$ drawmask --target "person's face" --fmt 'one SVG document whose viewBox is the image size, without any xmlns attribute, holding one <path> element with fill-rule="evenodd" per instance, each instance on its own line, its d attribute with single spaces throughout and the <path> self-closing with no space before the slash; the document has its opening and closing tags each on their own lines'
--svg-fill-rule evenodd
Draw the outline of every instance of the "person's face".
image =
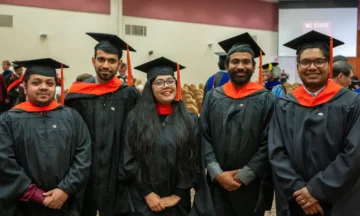
<svg viewBox="0 0 360 216">
<path fill-rule="evenodd" d="M 29 101 L 33 104 L 37 106 L 44 106 L 48 105 L 54 100 L 56 91 L 56 84 L 55 79 L 54 77 L 50 77 L 39 75 L 34 75 L 36 74 L 32 75 L 31 75 L 29 80 L 28 81 L 25 86 L 25 92 Z"/>
<path fill-rule="evenodd" d="M 2 67 L 3 71 L 9 70 L 10 66 L 10 65 L 5 62 L 2 62 Z"/>
<path fill-rule="evenodd" d="M 337 78 L 339 84 L 345 88 L 347 88 L 351 85 L 352 79 L 350 78 L 352 78 L 354 74 L 353 75 L 353 71 L 351 71 L 349 75 L 350 76 L 346 76 L 346 75 L 342 73 L 341 72 Z"/>
<path fill-rule="evenodd" d="M 271 81 L 272 79 L 272 74 L 269 70 L 265 69 L 264 71 L 263 69 L 263 77 L 264 81 Z"/>
<path fill-rule="evenodd" d="M 232 82 L 236 85 L 241 85 L 245 84 L 250 81 L 251 78 L 254 72 L 254 67 L 251 54 L 246 52 L 237 52 L 230 55 L 228 70 L 228 73 Z"/>
<path fill-rule="evenodd" d="M 323 85 L 327 82 L 329 74 L 329 67 L 328 62 L 325 57 L 322 51 L 318 48 L 308 48 L 310 49 L 305 49 L 300 55 L 300 59 L 298 63 L 297 64 L 297 68 L 300 79 L 301 79 L 305 86 L 310 86 L 308 85 L 315 86 Z"/>
<path fill-rule="evenodd" d="M 119 71 L 119 75 L 123 77 L 127 74 L 127 67 L 120 67 Z"/>
<path fill-rule="evenodd" d="M 176 95 L 176 89 L 177 89 L 176 85 L 176 81 L 173 76 L 169 75 L 164 75 L 156 77 L 152 84 L 152 88 L 153 94 L 157 103 L 162 104 L 164 105 L 169 104 L 175 99 Z"/>
<path fill-rule="evenodd" d="M 97 49 L 96 53 L 96 57 L 92 57 L 92 62 L 94 66 L 98 79 L 105 82 L 111 80 L 116 74 L 118 70 L 122 63 L 123 62 L 117 58 L 119 57 L 115 54 L 109 54 L 103 51 Z"/>
<path fill-rule="evenodd" d="M 20 69 L 16 69 L 15 72 L 19 77 L 21 76 L 23 72 L 23 68 L 18 68 Z"/>
</svg>

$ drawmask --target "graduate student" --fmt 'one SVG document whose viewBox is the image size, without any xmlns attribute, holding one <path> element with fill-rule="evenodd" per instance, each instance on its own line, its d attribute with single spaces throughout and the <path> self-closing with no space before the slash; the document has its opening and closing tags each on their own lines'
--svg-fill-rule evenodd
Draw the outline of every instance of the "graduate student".
<svg viewBox="0 0 360 216">
<path fill-rule="evenodd" d="M 73 109 L 54 102 L 56 81 L 56 69 L 69 67 L 51 59 L 34 59 L 36 60 L 19 61 L 15 63 L 27 68 L 24 78 L 26 93 L 28 97 L 28 101 L 17 105 L 6 113 L 0 116 L 0 215 L 5 216 L 31 215 L 42 216 L 58 216 L 79 215 L 85 186 L 89 175 L 91 163 L 91 139 L 87 126 L 79 114 Z"/>
<path fill-rule="evenodd" d="M 124 135 L 123 131 L 125 127 L 124 122 L 128 114 L 135 105 L 139 94 L 135 87 L 131 86 L 132 80 L 131 70 L 129 70 L 128 85 L 115 76 L 122 63 L 123 50 L 135 51 L 132 47 L 127 44 L 116 35 L 99 33 L 86 33 L 99 42 L 94 49 L 94 56 L 92 59 L 92 63 L 96 72 L 96 76 L 82 82 L 75 82 L 69 89 L 65 99 L 66 105 L 74 108 L 78 111 L 85 121 L 90 131 L 91 136 L 92 156 L 92 165 L 90 175 L 85 194 L 84 206 L 88 206 L 82 210 L 82 216 L 95 216 L 99 210 L 100 216 L 128 215 L 132 211 L 128 192 L 127 183 L 121 180 L 119 171 L 121 160 L 120 158 Z"/>
<path fill-rule="evenodd" d="M 277 186 L 277 194 L 280 194 L 282 199 L 276 204 L 282 208 L 276 211 L 279 216 L 325 215 L 337 216 L 350 215 L 360 215 L 359 203 L 360 195 L 359 165 L 360 159 L 360 100 L 359 95 L 337 84 L 332 81 L 332 48 L 344 44 L 344 43 L 336 39 L 315 31 L 311 31 L 283 45 L 297 51 L 297 71 L 304 84 L 276 104 L 276 110 L 270 126 L 269 139 L 269 155 Z"/>
<path fill-rule="evenodd" d="M 205 98 L 201 115 L 202 140 L 204 149 L 205 162 L 208 172 L 208 181 L 211 188 L 213 201 L 217 215 L 251 216 L 258 215 L 264 215 L 264 211 L 270 207 L 273 195 L 270 166 L 268 158 L 267 141 L 269 121 L 272 115 L 276 97 L 261 85 L 250 81 L 256 66 L 255 58 L 265 54 L 247 32 L 240 35 L 223 41 L 218 44 L 227 52 L 226 63 L 230 77 L 230 81 L 224 85 L 210 91 Z M 259 83 L 262 83 L 261 79 L 262 75 L 260 70 Z"/>
<path fill-rule="evenodd" d="M 180 78 L 180 70 L 186 68 L 164 57 L 162 57 L 138 66 L 134 68 L 147 74 L 147 81 L 138 103 L 129 117 L 126 136 L 126 144 L 124 152 L 124 163 L 125 171 L 131 181 L 130 188 L 130 192 L 136 215 L 149 216 L 154 215 L 175 216 L 187 216 L 191 207 L 191 200 L 190 191 L 198 169 L 197 158 L 198 147 L 197 132 L 197 116 L 189 112 L 182 100 Z M 177 71 L 177 80 L 174 75 L 175 71 Z"/>
</svg>

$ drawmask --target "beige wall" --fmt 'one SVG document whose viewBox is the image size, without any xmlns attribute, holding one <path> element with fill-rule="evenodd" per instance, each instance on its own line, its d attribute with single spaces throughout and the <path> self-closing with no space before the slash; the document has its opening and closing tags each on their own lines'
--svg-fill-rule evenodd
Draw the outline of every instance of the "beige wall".
<svg viewBox="0 0 360 216">
<path fill-rule="evenodd" d="M 182 83 L 203 83 L 209 76 L 218 71 L 217 63 L 218 59 L 214 52 L 222 50 L 217 43 L 222 40 L 248 31 L 252 35 L 256 35 L 258 44 L 262 47 L 266 54 L 264 58 L 263 62 L 272 61 L 276 58 L 277 52 L 277 32 L 236 28 L 180 22 L 123 16 L 123 24 L 143 25 L 147 26 L 147 37 L 123 35 L 123 38 L 139 52 L 132 54 L 132 67 L 161 56 L 164 56 L 178 62 L 187 67 L 182 74 Z M 135 71 L 135 76 L 145 80 L 145 75 L 139 71 Z M 147 55 L 150 50 L 155 53 L 151 56 Z M 252 78 L 257 79 L 257 72 Z M 207 45 L 213 43 L 212 47 Z"/>
</svg>

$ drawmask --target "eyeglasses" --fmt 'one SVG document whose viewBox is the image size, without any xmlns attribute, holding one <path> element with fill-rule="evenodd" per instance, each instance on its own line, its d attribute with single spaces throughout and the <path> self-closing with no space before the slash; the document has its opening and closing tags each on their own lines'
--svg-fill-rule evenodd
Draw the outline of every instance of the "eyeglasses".
<svg viewBox="0 0 360 216">
<path fill-rule="evenodd" d="M 161 88 L 163 88 L 165 84 L 165 82 L 168 86 L 172 86 L 176 84 L 176 80 L 174 79 L 167 79 L 169 80 L 164 81 L 166 80 L 155 80 L 153 83 L 156 87 Z"/>
<path fill-rule="evenodd" d="M 307 59 L 303 59 L 303 60 L 298 61 L 298 65 L 299 64 L 301 68 L 306 69 L 310 67 L 312 63 L 313 63 L 315 67 L 319 68 L 324 67 L 327 61 L 326 59 L 316 59 L 312 61 Z"/>
</svg>

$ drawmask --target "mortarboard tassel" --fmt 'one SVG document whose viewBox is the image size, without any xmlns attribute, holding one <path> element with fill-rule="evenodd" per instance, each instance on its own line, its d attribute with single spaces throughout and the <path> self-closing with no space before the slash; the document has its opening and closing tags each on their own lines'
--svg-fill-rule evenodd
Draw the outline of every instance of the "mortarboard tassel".
<svg viewBox="0 0 360 216">
<path fill-rule="evenodd" d="M 262 52 L 260 49 L 260 56 L 259 71 L 259 77 L 258 81 L 260 85 L 263 85 L 262 78 L 263 78 L 262 71 Z"/>
<path fill-rule="evenodd" d="M 177 101 L 181 101 L 182 99 L 182 89 L 180 79 L 180 66 L 177 62 L 177 90 L 175 100 Z"/>
<path fill-rule="evenodd" d="M 63 64 L 61 64 L 61 76 L 60 81 L 61 89 L 60 102 L 63 106 L 64 104 L 64 75 L 63 68 Z"/>
<path fill-rule="evenodd" d="M 134 84 L 132 72 L 131 62 L 130 55 L 129 47 L 127 44 L 127 59 L 128 75 L 127 80 L 129 81 L 126 83 L 130 86 L 133 86 Z"/>
<path fill-rule="evenodd" d="M 329 78 L 332 79 L 333 67 L 333 39 L 331 36 L 330 40 L 330 44 L 329 49 L 330 51 L 329 56 L 330 54 L 329 65 Z"/>
</svg>

